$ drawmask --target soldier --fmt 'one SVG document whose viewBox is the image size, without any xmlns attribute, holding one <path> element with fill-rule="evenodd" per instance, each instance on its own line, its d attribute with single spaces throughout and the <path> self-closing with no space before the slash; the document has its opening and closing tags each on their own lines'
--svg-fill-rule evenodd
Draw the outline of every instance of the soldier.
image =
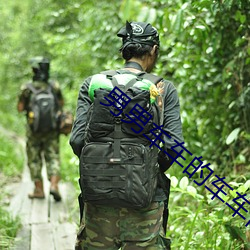
<svg viewBox="0 0 250 250">
<path fill-rule="evenodd" d="M 55 201 L 61 201 L 61 196 L 58 189 L 58 183 L 60 179 L 60 167 L 59 144 L 59 136 L 57 120 L 56 120 L 59 115 L 64 103 L 62 94 L 58 83 L 53 81 L 49 80 L 49 69 L 50 63 L 48 59 L 41 57 L 36 57 L 31 60 L 33 75 L 32 82 L 26 84 L 21 87 L 21 92 L 18 98 L 18 102 L 17 106 L 18 112 L 25 112 L 27 117 L 26 136 L 27 140 L 26 145 L 26 149 L 27 157 L 31 178 L 35 185 L 34 192 L 27 196 L 31 199 L 37 198 L 41 199 L 45 198 L 43 186 L 43 181 L 41 172 L 43 163 L 43 158 L 46 165 L 47 175 L 51 185 L 50 188 L 50 194 L 54 197 Z"/>
<path fill-rule="evenodd" d="M 155 195 L 149 206 L 138 209 L 130 208 L 122 205 L 119 207 L 112 203 L 112 196 L 118 186 L 110 187 L 111 183 L 106 184 L 109 188 L 104 190 L 106 177 L 109 173 L 105 170 L 101 172 L 100 177 L 92 180 L 96 187 L 93 185 L 82 190 L 82 196 L 79 196 L 79 201 L 82 218 L 75 249 L 80 250 L 86 249 L 90 250 L 105 249 L 113 250 L 124 249 L 149 249 L 156 250 L 165 249 L 170 249 L 170 241 L 165 237 L 168 212 L 167 206 L 169 191 L 169 182 L 163 185 L 159 185 L 154 189 Z M 139 76 L 146 73 L 150 73 L 154 67 L 157 60 L 160 46 L 159 36 L 157 31 L 151 24 L 142 22 L 127 22 L 125 26 L 117 34 L 122 40 L 121 52 L 125 62 L 124 68 L 115 71 L 121 77 L 127 75 Z M 83 184 L 86 179 L 95 172 L 98 166 L 103 166 L 111 165 L 112 161 L 106 161 L 109 155 L 104 152 L 100 151 L 100 156 L 93 157 L 89 157 L 82 154 L 89 144 L 85 135 L 88 130 L 88 116 L 90 107 L 92 102 L 91 98 L 88 94 L 94 76 L 87 77 L 81 87 L 79 93 L 75 120 L 71 134 L 70 143 L 74 152 L 84 164 L 89 166 L 93 161 L 96 162 L 83 179 L 84 171 L 81 172 L 80 184 Z M 168 153 L 169 157 L 161 151 L 158 157 L 158 163 L 161 169 L 162 179 L 167 177 L 163 174 L 171 165 L 173 161 L 169 158 L 174 158 L 177 154 L 170 148 L 175 144 L 173 139 L 182 142 L 183 140 L 179 101 L 176 89 L 171 82 L 161 79 L 162 91 L 162 102 L 163 123 L 162 127 L 165 132 L 172 136 L 172 140 L 164 135 L 164 151 Z M 116 122 L 114 132 L 104 134 L 108 128 L 107 123 L 98 123 L 100 118 L 105 120 L 104 109 L 103 107 L 95 117 L 96 124 L 104 125 L 99 128 L 93 129 L 93 134 L 99 129 L 104 135 L 100 138 L 93 136 L 93 140 L 97 143 L 99 138 L 101 144 L 108 137 L 112 137 L 115 132 L 117 136 L 113 141 L 118 141 L 125 138 L 126 134 L 120 130 L 115 129 L 120 126 L 120 122 Z M 99 182 L 95 180 L 101 180 L 100 189 L 103 188 L 103 192 L 98 194 L 106 197 L 111 196 L 109 205 L 94 204 L 95 200 L 84 200 L 84 193 L 97 191 Z M 115 177 L 114 184 L 125 181 L 131 177 L 132 167 L 130 164 L 130 173 L 120 178 L 121 173 L 114 173 L 118 167 L 110 170 Z M 115 158 L 117 166 L 124 164 L 130 157 L 125 158 Z M 93 195 L 97 201 L 103 197 Z M 112 150 L 113 142 L 108 144 Z M 135 155 L 136 151 L 132 151 L 131 155 Z M 133 189 L 134 182 L 129 186 Z M 106 87 L 104 81 L 102 88 Z M 95 92 L 96 97 L 100 92 Z M 131 162 L 132 160 L 137 157 L 131 157 Z"/>
</svg>

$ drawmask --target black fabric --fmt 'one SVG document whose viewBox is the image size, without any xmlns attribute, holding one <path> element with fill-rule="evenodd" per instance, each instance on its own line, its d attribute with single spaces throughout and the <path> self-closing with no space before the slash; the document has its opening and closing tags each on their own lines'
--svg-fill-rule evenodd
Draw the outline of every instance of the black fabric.
<svg viewBox="0 0 250 250">
<path fill-rule="evenodd" d="M 150 95 L 149 91 L 138 89 L 139 88 L 130 87 L 130 85 L 135 83 L 137 78 L 135 78 L 126 84 L 126 89 L 129 88 L 126 93 L 131 99 L 122 112 L 121 117 L 122 121 L 121 126 L 121 131 L 128 135 L 137 136 L 143 136 L 145 133 L 150 139 L 153 135 L 149 132 L 153 129 L 153 122 L 159 125 L 159 116 L 160 114 L 155 104 L 151 105 L 150 102 Z M 114 113 L 116 113 L 117 109 L 107 101 L 110 91 L 105 89 L 100 88 L 94 91 L 94 101 L 89 110 L 87 117 L 88 124 L 85 133 L 85 140 L 90 141 L 94 138 L 99 138 L 104 137 L 108 135 L 114 131 L 115 123 L 115 118 Z M 137 76 L 141 79 L 145 78 L 145 80 L 149 78 L 155 83 L 163 78 L 144 73 L 141 73 Z M 146 117 L 142 122 L 137 116 L 138 115 L 137 111 L 145 111 L 148 113 L 145 113 Z M 120 84 L 112 78 L 112 85 L 117 86 L 124 91 L 125 91 L 124 87 L 119 85 Z M 107 75 L 107 77 L 113 77 L 111 76 L 117 72 L 115 71 L 107 71 L 102 73 Z M 137 105 L 137 110 L 133 110 L 133 106 Z M 150 117 L 151 115 L 152 119 L 149 119 L 146 123 L 146 118 Z"/>
<path fill-rule="evenodd" d="M 128 96 L 131 97 L 131 100 L 125 108 L 123 112 L 123 113 L 128 115 L 129 116 L 124 116 L 122 126 L 122 131 L 125 133 L 137 136 L 145 134 L 148 134 L 153 127 L 153 120 L 151 119 L 144 125 L 137 116 L 138 114 L 135 110 L 133 113 L 132 109 L 136 106 L 134 105 L 140 105 L 136 107 L 138 107 L 138 111 L 141 111 L 140 107 L 141 107 L 149 114 L 148 117 L 150 116 L 153 118 L 155 114 L 154 115 L 152 105 L 148 105 L 150 102 L 150 95 L 149 91 L 144 90 L 140 90 L 132 87 L 127 92 Z"/>
<path fill-rule="evenodd" d="M 28 123 L 33 133 L 44 133 L 49 132 L 52 130 L 57 130 L 58 128 L 58 113 L 59 107 L 57 98 L 53 92 L 52 87 L 49 83 L 46 89 L 37 89 L 31 84 L 26 85 L 31 92 L 31 94 L 27 115 Z"/>
<path fill-rule="evenodd" d="M 84 201 L 82 197 L 82 193 L 81 192 L 78 196 L 79 210 L 80 215 L 80 219 L 79 223 L 81 223 L 83 217 L 84 207 Z"/>
<path fill-rule="evenodd" d="M 123 40 L 123 44 L 122 49 L 123 49 L 128 45 L 132 43 L 136 43 L 149 45 L 151 46 L 155 45 L 155 44 L 159 46 L 160 45 L 158 32 L 157 31 L 151 24 L 142 22 L 133 22 L 129 23 L 127 20 L 125 27 L 121 28 L 117 34 L 117 36 L 122 38 Z"/>
<path fill-rule="evenodd" d="M 115 119 L 114 115 L 111 114 L 110 111 L 114 111 L 114 107 L 112 107 L 106 106 L 101 104 L 101 102 L 109 104 L 104 100 L 105 96 L 107 98 L 110 91 L 109 91 L 105 89 L 98 89 L 96 90 L 95 91 L 95 95 L 94 102 L 91 106 L 88 113 L 88 118 L 87 120 L 89 121 L 88 126 L 86 131 L 86 138 L 93 137 L 93 138 L 104 137 L 114 131 L 114 123 Z M 88 136 L 87 134 L 88 132 L 89 134 Z"/>
<path fill-rule="evenodd" d="M 120 139 L 120 144 L 119 157 L 115 157 L 113 147 L 113 143 L 107 142 L 106 143 L 94 142 L 89 143 L 83 148 L 80 160 L 81 191 L 82 191 L 84 201 L 94 204 L 115 206 L 120 207 L 128 207 L 137 209 L 147 207 L 152 202 L 157 184 L 159 178 L 157 178 L 159 170 L 157 163 L 157 148 L 150 148 L 149 145 L 143 146 L 142 144 L 122 143 Z M 105 158 L 104 162 L 95 161 L 98 157 Z M 93 160 L 90 164 L 88 157 L 92 157 Z"/>
<path fill-rule="evenodd" d="M 168 217 L 169 215 L 169 211 L 168 207 L 169 201 L 170 190 L 171 182 L 169 178 L 160 170 L 159 172 L 158 179 L 158 183 L 161 187 L 163 190 L 166 197 L 166 199 L 164 201 L 163 221 L 163 226 L 165 233 L 166 233 Z"/>
<path fill-rule="evenodd" d="M 160 151 L 158 155 L 158 163 L 162 172 L 163 172 L 167 171 L 170 167 L 172 165 L 173 161 L 171 158 L 169 158 L 167 154 L 166 154 L 162 151 Z M 169 154 L 174 158 L 176 157 L 177 153 L 169 149 L 166 149 L 168 153 Z"/>
<path fill-rule="evenodd" d="M 33 81 L 41 81 L 48 82 L 49 76 L 49 69 L 50 65 L 49 62 L 40 62 L 39 64 L 38 62 L 38 67 L 33 67 L 32 69 L 34 74 L 33 77 Z"/>
</svg>

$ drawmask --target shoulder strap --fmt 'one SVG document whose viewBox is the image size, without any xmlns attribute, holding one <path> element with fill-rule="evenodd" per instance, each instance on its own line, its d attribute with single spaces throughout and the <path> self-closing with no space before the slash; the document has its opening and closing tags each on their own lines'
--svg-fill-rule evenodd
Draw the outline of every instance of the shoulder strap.
<svg viewBox="0 0 250 250">
<path fill-rule="evenodd" d="M 144 79 L 146 79 L 152 82 L 157 86 L 157 84 L 163 80 L 163 78 L 155 75 L 144 72 L 141 72 L 139 75 Z M 156 110 L 157 116 L 158 124 L 162 124 L 163 123 L 164 111 L 164 101 L 162 98 L 162 106 L 161 110 L 160 108 L 157 104 L 154 106 Z"/>
<path fill-rule="evenodd" d="M 138 75 L 138 76 L 143 78 L 144 79 L 148 80 L 152 82 L 153 82 L 156 86 L 157 84 L 158 83 L 164 79 L 162 77 L 151 74 L 144 72 L 140 72 Z"/>
<path fill-rule="evenodd" d="M 108 71 L 103 71 L 99 73 L 106 75 L 106 76 L 111 78 L 115 75 L 120 73 L 115 70 L 106 70 Z"/>
<path fill-rule="evenodd" d="M 33 83 L 29 83 L 28 85 L 27 83 L 27 88 L 33 93 L 35 94 L 39 92 L 32 84 Z"/>
<path fill-rule="evenodd" d="M 126 85 L 127 86 L 120 85 L 117 81 L 113 76 L 117 75 L 115 74 L 121 74 L 118 71 L 114 70 L 107 70 L 109 71 L 104 71 L 100 73 L 103 74 L 107 76 L 109 79 L 110 77 L 110 79 L 112 83 L 114 88 L 116 86 L 120 88 L 124 91 L 133 86 L 136 81 L 138 81 L 138 79 L 135 75 L 135 78 L 131 79 Z"/>
<path fill-rule="evenodd" d="M 31 84 L 33 83 L 29 83 L 28 85 L 27 83 L 27 87 L 30 91 L 31 90 L 32 93 L 36 94 L 42 91 L 41 89 L 37 89 Z M 48 83 L 48 85 L 47 90 L 48 90 L 53 93 L 53 87 L 51 83 Z"/>
<path fill-rule="evenodd" d="M 163 78 L 159 76 L 157 76 L 153 74 L 147 73 L 143 71 L 136 75 L 143 78 L 144 79 L 146 79 L 152 82 L 156 85 L 159 82 L 163 80 Z M 108 71 L 104 71 L 100 73 L 106 75 L 109 77 L 109 76 L 112 77 L 117 74 L 120 74 L 119 71 L 113 70 L 106 70 Z"/>
<path fill-rule="evenodd" d="M 56 89 L 55 84 L 56 82 L 52 80 L 50 80 L 46 83 L 48 84 L 48 88 L 50 88 L 50 90 L 55 90 Z"/>
</svg>

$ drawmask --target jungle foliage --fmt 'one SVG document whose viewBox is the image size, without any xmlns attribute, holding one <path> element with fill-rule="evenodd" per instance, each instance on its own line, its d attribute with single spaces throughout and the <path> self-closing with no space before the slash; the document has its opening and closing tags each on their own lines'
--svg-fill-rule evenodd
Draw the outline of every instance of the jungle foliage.
<svg viewBox="0 0 250 250">
<path fill-rule="evenodd" d="M 237 197 L 236 190 L 242 195 L 249 192 L 250 148 L 250 25 L 250 9 L 249 0 L 178 0 L 174 1 L 160 0 L 149 1 L 145 0 L 96 1 L 88 0 L 47 0 L 41 1 L 33 0 L 0 2 L 0 38 L 1 42 L 0 53 L 0 109 L 1 125 L 23 136 L 25 120 L 16 110 L 16 100 L 21 84 L 31 79 L 31 72 L 28 60 L 37 55 L 48 56 L 51 60 L 51 76 L 60 82 L 66 101 L 66 108 L 75 111 L 78 91 L 84 78 L 90 75 L 106 69 L 122 67 L 123 62 L 119 54 L 120 41 L 115 34 L 124 24 L 126 20 L 149 21 L 159 30 L 161 42 L 160 57 L 154 72 L 173 82 L 179 92 L 185 146 L 194 156 L 198 157 L 214 171 L 214 175 L 205 184 L 215 191 L 217 190 L 210 183 L 216 179 L 215 175 L 226 178 L 226 182 L 235 190 L 228 190 L 227 195 L 220 194 L 225 203 L 216 198 L 212 200 L 212 194 L 203 186 L 196 185 L 192 180 L 200 180 L 200 170 L 190 178 L 176 162 L 168 173 L 172 181 L 172 189 L 170 201 L 170 212 L 168 236 L 172 238 L 172 249 L 249 249 L 250 236 L 245 225 L 250 219 L 249 213 L 242 212 L 246 219 L 244 220 L 238 215 L 233 216 L 233 211 L 227 206 L 226 202 L 236 207 L 232 200 Z M 77 183 L 78 174 L 77 161 L 68 145 L 67 136 L 62 139 L 62 165 L 64 178 Z M 12 149 L 0 148 L 0 156 L 6 156 Z M 188 155 L 183 163 L 186 167 L 193 158 Z M 0 165 L 0 172 L 6 172 L 7 165 Z"/>
</svg>

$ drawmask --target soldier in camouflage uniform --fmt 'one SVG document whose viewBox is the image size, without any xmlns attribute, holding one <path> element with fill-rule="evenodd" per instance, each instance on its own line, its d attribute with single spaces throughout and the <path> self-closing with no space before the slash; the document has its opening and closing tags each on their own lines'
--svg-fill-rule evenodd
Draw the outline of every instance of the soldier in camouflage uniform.
<svg viewBox="0 0 250 250">
<path fill-rule="evenodd" d="M 46 165 L 48 179 L 49 179 L 51 184 L 50 191 L 56 201 L 61 201 L 61 196 L 58 189 L 58 183 L 60 179 L 60 168 L 59 145 L 59 132 L 56 130 L 50 131 L 46 133 L 34 133 L 30 127 L 27 122 L 26 130 L 26 134 L 27 140 L 26 145 L 26 149 L 28 164 L 32 181 L 34 181 L 35 187 L 34 192 L 27 196 L 31 199 L 35 198 L 42 199 L 45 197 L 44 193 L 42 176 L 41 174 L 43 163 L 43 157 Z M 45 89 L 48 87 L 48 83 L 50 83 L 52 87 L 52 91 L 55 96 L 60 110 L 63 106 L 63 97 L 58 83 L 53 81 L 53 82 L 49 80 L 49 63 L 48 59 L 40 57 L 32 58 L 31 62 L 34 75 L 33 76 L 32 86 L 36 89 Z M 17 106 L 18 112 L 26 112 L 26 117 L 28 112 L 32 93 L 27 84 L 26 84 L 21 87 L 21 92 L 18 98 L 18 104 Z"/>
<path fill-rule="evenodd" d="M 158 161 L 162 176 L 160 177 L 164 185 L 159 184 L 155 191 L 155 196 L 152 203 L 147 208 L 137 209 L 110 206 L 98 205 L 94 205 L 87 202 L 83 203 L 81 196 L 79 196 L 79 201 L 81 216 L 81 225 L 77 237 L 75 250 L 95 250 L 99 249 L 108 250 L 137 250 L 141 249 L 156 250 L 170 249 L 170 240 L 166 238 L 166 225 L 168 214 L 168 210 L 167 206 L 170 186 L 169 182 L 166 181 L 164 173 L 171 165 L 173 161 L 164 153 L 161 150 L 158 156 Z M 149 73 L 151 72 L 156 62 L 160 45 L 158 31 L 148 23 L 136 22 L 128 23 L 120 30 L 117 35 L 122 38 L 123 43 L 120 51 L 125 61 L 125 67 L 117 71 L 129 74 L 139 74 L 143 71 Z M 162 95 L 163 129 L 172 136 L 172 140 L 164 135 L 164 149 L 170 156 L 174 157 L 178 154 L 170 149 L 175 143 L 173 139 L 180 142 L 183 141 L 179 101 L 176 88 L 171 82 L 162 79 Z M 87 115 L 92 101 L 88 95 L 89 88 L 92 77 L 90 75 L 83 83 L 79 92 L 77 105 L 76 116 L 70 138 L 70 144 L 75 154 L 80 158 L 82 149 L 85 145 L 84 138 L 87 121 Z"/>
</svg>

